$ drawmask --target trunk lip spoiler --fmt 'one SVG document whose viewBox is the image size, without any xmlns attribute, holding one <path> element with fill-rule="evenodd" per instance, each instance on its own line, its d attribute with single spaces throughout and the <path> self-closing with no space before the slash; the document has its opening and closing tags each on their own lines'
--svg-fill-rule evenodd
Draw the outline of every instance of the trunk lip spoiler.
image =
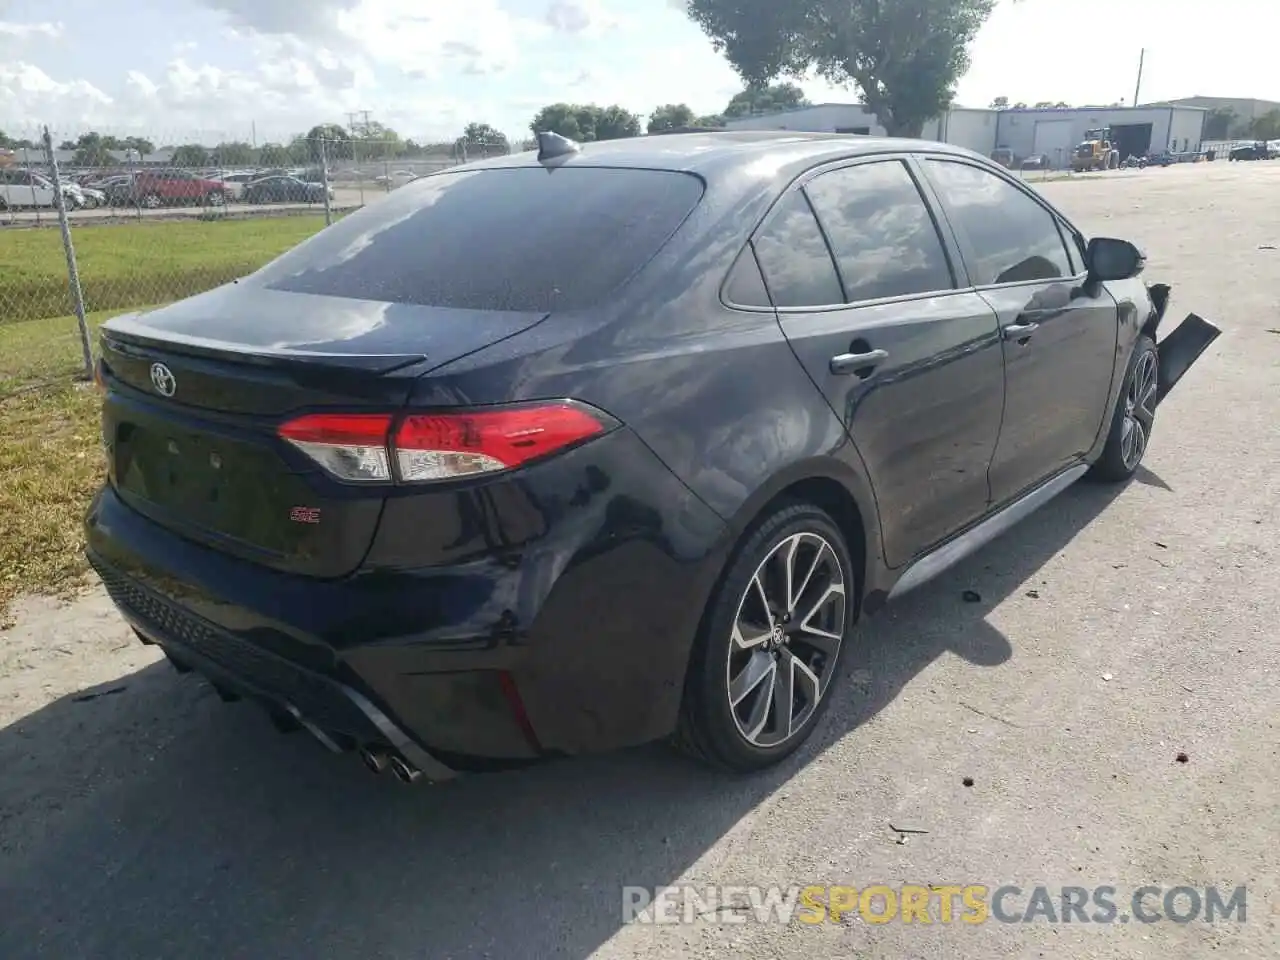
<svg viewBox="0 0 1280 960">
<path fill-rule="evenodd" d="M 102 339 L 121 351 L 135 355 L 158 350 L 180 355 L 260 366 L 284 364 L 303 367 L 348 369 L 383 374 L 424 362 L 429 358 L 426 353 L 350 354 L 282 348 L 244 348 L 234 343 L 157 330 L 135 320 L 133 315 L 113 318 L 100 329 Z"/>
</svg>

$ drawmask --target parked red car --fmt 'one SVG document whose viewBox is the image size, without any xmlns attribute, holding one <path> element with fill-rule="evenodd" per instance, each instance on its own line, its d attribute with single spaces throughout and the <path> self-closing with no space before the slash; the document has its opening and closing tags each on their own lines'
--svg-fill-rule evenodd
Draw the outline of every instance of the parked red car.
<svg viewBox="0 0 1280 960">
<path fill-rule="evenodd" d="M 133 186 L 134 199 L 141 207 L 156 208 L 166 205 L 197 204 L 221 205 L 226 202 L 227 193 L 226 186 L 220 181 L 202 178 L 188 171 L 180 170 L 139 171 L 135 176 Z"/>
</svg>

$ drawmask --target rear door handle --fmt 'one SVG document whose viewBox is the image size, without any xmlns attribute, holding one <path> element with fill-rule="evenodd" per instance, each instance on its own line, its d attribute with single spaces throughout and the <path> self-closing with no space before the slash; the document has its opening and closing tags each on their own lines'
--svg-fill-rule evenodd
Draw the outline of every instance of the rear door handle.
<svg viewBox="0 0 1280 960">
<path fill-rule="evenodd" d="M 1038 329 L 1039 324 L 1035 322 L 1030 322 L 1021 324 L 1013 324 L 1005 326 L 1002 331 L 1004 339 L 1009 340 L 1015 340 L 1019 342 L 1024 342 L 1029 339 L 1034 332 Z"/>
<path fill-rule="evenodd" d="M 834 356 L 830 361 L 830 370 L 832 374 L 840 375 L 858 373 L 865 378 L 871 374 L 876 367 L 888 358 L 888 353 L 880 348 L 860 353 L 846 353 Z"/>
</svg>

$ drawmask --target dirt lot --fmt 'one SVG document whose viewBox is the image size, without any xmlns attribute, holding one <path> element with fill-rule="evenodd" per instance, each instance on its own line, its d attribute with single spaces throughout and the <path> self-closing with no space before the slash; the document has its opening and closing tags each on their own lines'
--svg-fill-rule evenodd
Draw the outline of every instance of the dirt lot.
<svg viewBox="0 0 1280 960">
<path fill-rule="evenodd" d="M 754 779 L 725 781 L 653 749 L 422 789 L 368 776 L 355 758 L 331 758 L 303 736 L 279 737 L 252 707 L 222 704 L 202 682 L 177 676 L 131 638 L 98 592 L 72 604 L 26 600 L 0 650 L 0 957 L 353 957 L 970 957 L 995 958 L 1272 956 L 1280 933 L 1280 741 L 1277 556 L 1280 377 L 1280 164 L 1218 164 L 1120 173 L 1042 187 L 1090 232 L 1132 236 L 1150 251 L 1149 278 L 1172 281 L 1174 320 L 1193 307 L 1226 330 L 1165 406 L 1142 475 L 1125 490 L 1077 487 L 977 556 L 863 628 L 847 681 L 817 741 L 780 772 Z M 622 885 L 983 883 L 1117 888 L 1121 912 L 1137 886 L 1248 887 L 1247 922 L 870 925 L 855 917 L 819 926 L 709 922 L 663 927 L 622 924 Z M 899 844 L 889 824 L 924 831 Z"/>
</svg>

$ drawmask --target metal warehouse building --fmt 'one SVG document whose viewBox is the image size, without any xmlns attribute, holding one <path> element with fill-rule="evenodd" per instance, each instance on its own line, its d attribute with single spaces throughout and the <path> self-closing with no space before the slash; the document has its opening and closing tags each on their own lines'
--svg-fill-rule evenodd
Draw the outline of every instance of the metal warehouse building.
<svg viewBox="0 0 1280 960">
<path fill-rule="evenodd" d="M 958 107 L 925 125 L 921 136 L 967 148 L 988 156 L 998 148 L 1009 148 L 1018 158 L 1045 155 L 1056 169 L 1067 166 L 1073 147 L 1083 139 L 1086 130 L 1110 126 L 1122 160 L 1128 155 L 1164 151 L 1180 152 L 1199 151 L 1206 112 L 1203 108 L 1167 105 L 1161 106 L 1042 109 L 979 109 Z M 862 105 L 828 103 L 726 121 L 729 129 L 760 129 L 881 135 L 887 132 Z"/>
</svg>

